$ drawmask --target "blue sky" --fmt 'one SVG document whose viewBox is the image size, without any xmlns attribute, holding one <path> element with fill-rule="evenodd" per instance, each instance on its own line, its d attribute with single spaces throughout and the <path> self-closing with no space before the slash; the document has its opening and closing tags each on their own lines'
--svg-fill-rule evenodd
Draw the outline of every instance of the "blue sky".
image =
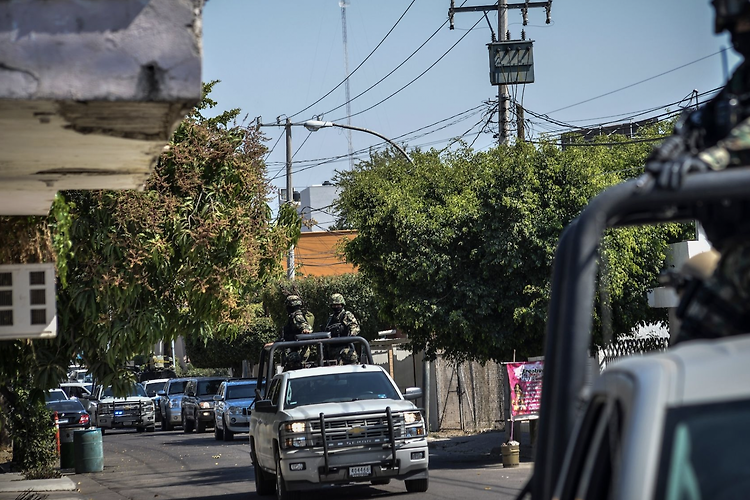
<svg viewBox="0 0 750 500">
<path fill-rule="evenodd" d="M 713 35 L 713 13 L 708 0 L 553 0 L 550 24 L 545 24 L 544 9 L 530 9 L 528 26 L 522 27 L 519 10 L 509 10 L 508 23 L 513 40 L 520 38 L 522 28 L 534 43 L 535 83 L 510 88 L 511 96 L 529 111 L 573 126 L 587 127 L 606 122 L 636 120 L 678 109 L 696 89 L 700 95 L 723 85 L 725 61 L 720 49 L 732 48 L 727 35 Z M 486 121 L 484 101 L 497 98 L 497 88 L 490 85 L 487 43 L 497 26 L 497 15 L 489 14 L 489 25 L 481 13 L 456 13 L 454 31 L 447 25 L 448 0 L 351 0 L 346 10 L 350 96 L 355 98 L 351 103 L 351 125 L 367 128 L 397 140 L 407 148 L 442 149 L 459 135 L 476 149 L 487 149 L 495 143 L 491 133 L 478 133 Z M 345 74 L 341 8 L 337 0 L 208 0 L 203 13 L 203 81 L 220 80 L 212 95 L 221 110 L 239 107 L 250 122 L 260 115 L 264 123 L 276 123 L 277 116 L 298 123 L 322 114 L 325 120 L 346 123 L 344 84 L 316 103 L 344 80 Z M 348 159 L 329 160 L 348 153 L 347 133 L 339 129 L 325 129 L 311 134 L 302 127 L 293 127 L 293 183 L 297 190 L 332 179 L 336 170 L 349 169 Z M 285 187 L 285 143 L 282 128 L 264 128 L 269 139 L 268 172 L 274 186 Z M 564 128 L 529 114 L 528 137 L 560 131 Z M 379 138 L 359 132 L 351 133 L 354 151 L 382 145 Z M 726 67 L 731 71 L 740 60 L 732 50 L 726 52 Z M 488 5 L 495 2 L 468 0 L 465 5 Z M 381 41 L 380 47 L 355 71 Z"/>
</svg>

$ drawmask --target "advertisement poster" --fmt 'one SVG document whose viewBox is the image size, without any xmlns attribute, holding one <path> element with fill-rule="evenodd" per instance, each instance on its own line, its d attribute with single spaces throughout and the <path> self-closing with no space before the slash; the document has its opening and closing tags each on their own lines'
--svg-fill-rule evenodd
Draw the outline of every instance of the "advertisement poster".
<svg viewBox="0 0 750 500">
<path fill-rule="evenodd" d="M 507 363 L 508 380 L 510 385 L 511 403 L 510 408 L 512 417 L 518 421 L 518 417 L 537 417 L 539 413 L 541 398 L 543 371 L 543 361 L 534 361 L 536 362 L 514 363 Z"/>
</svg>

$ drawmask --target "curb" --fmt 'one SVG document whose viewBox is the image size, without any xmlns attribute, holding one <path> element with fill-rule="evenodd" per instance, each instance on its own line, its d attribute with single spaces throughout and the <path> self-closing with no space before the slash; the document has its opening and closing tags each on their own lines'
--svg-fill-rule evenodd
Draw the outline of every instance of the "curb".
<svg viewBox="0 0 750 500">
<path fill-rule="evenodd" d="M 76 484 L 68 477 L 64 477 L 52 479 L 43 479 L 29 480 L 23 479 L 23 475 L 19 473 L 5 473 L 0 475 L 0 492 L 22 492 L 29 491 L 40 492 L 63 491 L 76 491 Z"/>
</svg>

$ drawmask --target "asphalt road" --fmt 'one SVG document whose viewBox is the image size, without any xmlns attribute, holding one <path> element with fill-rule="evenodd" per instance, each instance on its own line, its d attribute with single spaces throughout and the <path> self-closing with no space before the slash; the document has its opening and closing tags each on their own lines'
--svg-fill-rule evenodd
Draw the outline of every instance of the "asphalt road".
<svg viewBox="0 0 750 500">
<path fill-rule="evenodd" d="M 69 475 L 77 484 L 81 498 L 96 500 L 213 499 L 234 500 L 256 497 L 247 435 L 238 435 L 233 442 L 216 441 L 211 432 L 203 434 L 184 434 L 181 430 L 139 434 L 129 430 L 108 432 L 103 438 L 104 458 L 104 472 Z M 523 463 L 517 468 L 503 468 L 499 457 L 489 457 L 480 450 L 475 455 L 471 450 L 471 442 L 459 437 L 454 448 L 450 439 L 441 440 L 438 446 L 431 446 L 430 461 L 430 487 L 427 493 L 408 494 L 414 500 L 442 498 L 501 499 L 514 499 L 531 473 L 531 464 Z M 305 494 L 305 500 L 330 500 L 342 498 L 369 498 L 407 495 L 404 485 L 399 481 L 393 481 L 388 485 L 374 487 L 369 485 L 332 487 Z M 487 438 L 477 437 L 477 448 L 481 449 Z"/>
</svg>

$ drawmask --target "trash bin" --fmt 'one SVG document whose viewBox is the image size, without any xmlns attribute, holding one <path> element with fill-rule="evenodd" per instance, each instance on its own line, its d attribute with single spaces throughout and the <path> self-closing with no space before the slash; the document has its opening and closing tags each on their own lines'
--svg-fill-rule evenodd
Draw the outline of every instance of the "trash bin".
<svg viewBox="0 0 750 500">
<path fill-rule="evenodd" d="M 59 429 L 60 443 L 60 469 L 70 469 L 75 467 L 74 454 L 74 429 Z"/>
<path fill-rule="evenodd" d="M 102 434 L 100 429 L 96 429 L 78 430 L 74 432 L 74 447 L 75 473 L 99 472 L 103 470 L 103 457 Z"/>
<path fill-rule="evenodd" d="M 501 445 L 501 451 L 503 467 L 514 467 L 519 466 L 520 450 L 520 444 L 517 443 L 513 444 L 505 443 Z"/>
</svg>

